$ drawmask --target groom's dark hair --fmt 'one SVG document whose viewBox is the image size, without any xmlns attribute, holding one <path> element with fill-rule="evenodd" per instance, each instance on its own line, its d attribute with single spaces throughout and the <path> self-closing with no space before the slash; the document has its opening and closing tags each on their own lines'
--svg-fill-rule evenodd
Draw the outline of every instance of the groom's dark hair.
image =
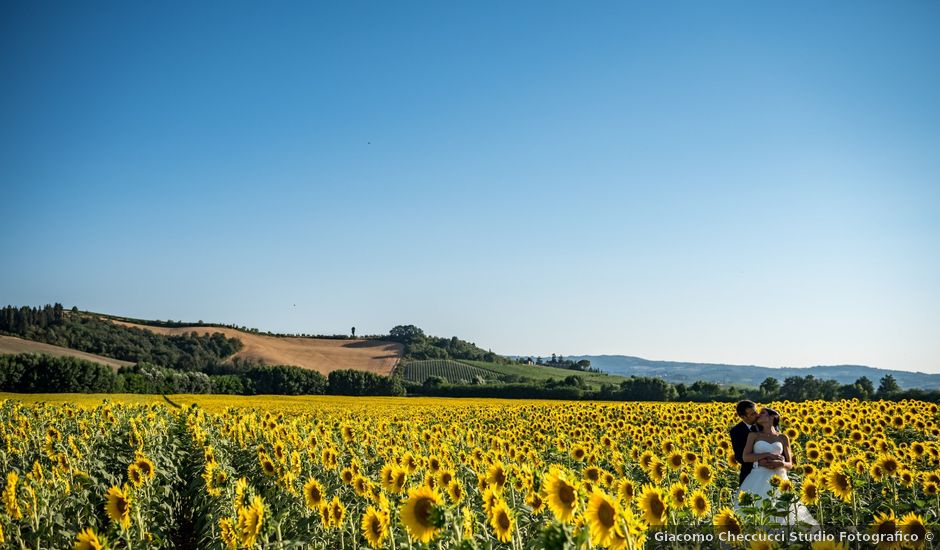
<svg viewBox="0 0 940 550">
<path fill-rule="evenodd" d="M 739 416 L 743 416 L 745 412 L 749 409 L 756 408 L 756 404 L 752 401 L 748 400 L 743 400 L 738 402 L 736 406 L 736 411 Z"/>
</svg>

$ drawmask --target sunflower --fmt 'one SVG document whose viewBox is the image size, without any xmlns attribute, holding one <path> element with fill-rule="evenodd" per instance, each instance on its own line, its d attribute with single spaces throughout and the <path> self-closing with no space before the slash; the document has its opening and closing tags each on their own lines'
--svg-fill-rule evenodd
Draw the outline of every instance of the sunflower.
<svg viewBox="0 0 940 550">
<path fill-rule="evenodd" d="M 441 487 L 448 487 L 451 481 L 454 479 L 455 475 L 453 471 L 445 468 L 441 468 L 437 474 L 437 478 L 438 482 Z"/>
<path fill-rule="evenodd" d="M 502 491 L 503 488 L 507 480 L 507 476 L 504 465 L 501 461 L 497 461 L 489 467 L 486 476 L 486 481 L 489 485 L 494 487 L 498 491 Z"/>
<path fill-rule="evenodd" d="M 880 541 L 877 546 L 877 550 L 896 550 L 901 547 L 900 541 L 893 541 L 889 539 L 899 531 L 898 519 L 890 509 L 887 513 L 882 513 L 874 517 L 870 532 L 878 537 L 875 539 Z"/>
<path fill-rule="evenodd" d="M 726 533 L 734 537 L 742 534 L 742 523 L 735 513 L 731 508 L 725 507 L 714 517 L 713 523 L 717 532 L 720 533 Z"/>
<path fill-rule="evenodd" d="M 110 519 L 125 529 L 129 528 L 130 522 L 130 514 L 132 501 L 126 493 L 128 487 L 120 488 L 113 486 L 106 491 L 106 499 L 105 510 Z"/>
<path fill-rule="evenodd" d="M 246 478 L 242 477 L 236 480 L 235 487 L 235 495 L 233 501 L 233 507 L 237 510 L 243 506 L 244 498 L 246 492 L 248 487 L 248 482 Z"/>
<path fill-rule="evenodd" d="M 643 512 L 645 521 L 651 525 L 656 526 L 662 526 L 667 524 L 668 520 L 667 512 L 668 508 L 663 495 L 660 489 L 651 485 L 646 485 L 641 492 L 639 506 Z"/>
<path fill-rule="evenodd" d="M 598 546 L 607 546 L 614 530 L 617 525 L 617 518 L 620 512 L 620 507 L 618 502 L 601 491 L 595 490 L 588 501 L 585 511 L 585 518 L 589 527 L 592 544 Z"/>
<path fill-rule="evenodd" d="M 679 452 L 675 451 L 670 453 L 666 461 L 667 465 L 672 469 L 678 469 L 682 466 L 683 462 L 683 454 Z"/>
<path fill-rule="evenodd" d="M 583 479 L 592 483 L 596 484 L 600 481 L 601 475 L 601 469 L 596 466 L 589 466 L 583 470 L 582 475 Z"/>
<path fill-rule="evenodd" d="M 146 480 L 146 478 L 140 469 L 136 464 L 132 463 L 128 467 L 127 475 L 129 480 L 134 487 L 138 487 L 142 485 Z"/>
<path fill-rule="evenodd" d="M 463 484 L 457 479 L 453 479 L 446 487 L 446 491 L 450 499 L 453 504 L 459 504 L 462 500 L 464 495 L 464 491 Z"/>
<path fill-rule="evenodd" d="M 651 481 L 657 484 L 661 484 L 666 476 L 666 468 L 665 463 L 657 459 L 651 462 L 648 472 Z"/>
<path fill-rule="evenodd" d="M 261 496 L 255 496 L 249 505 L 241 507 L 238 511 L 238 519 L 237 528 L 242 546 L 249 548 L 253 548 L 261 532 L 264 516 L 264 504 Z"/>
<path fill-rule="evenodd" d="M 913 512 L 911 512 L 901 518 L 899 525 L 901 532 L 907 537 L 909 546 L 913 548 L 921 548 L 926 544 L 928 532 L 923 518 Z"/>
<path fill-rule="evenodd" d="M 500 499 L 500 493 L 490 486 L 484 490 L 482 495 L 483 507 L 484 512 L 489 516 L 492 510 Z"/>
<path fill-rule="evenodd" d="M 303 488 L 303 493 L 306 506 L 312 510 L 319 510 L 324 502 L 324 495 L 322 486 L 317 479 L 310 477 L 304 485 Z"/>
<path fill-rule="evenodd" d="M 587 451 L 583 446 L 579 445 L 573 445 L 570 451 L 570 456 L 576 461 L 584 461 L 587 456 Z"/>
<path fill-rule="evenodd" d="M 336 495 L 332 499 L 325 507 L 329 520 L 331 526 L 337 528 L 341 528 L 346 514 L 346 508 Z"/>
<path fill-rule="evenodd" d="M 405 525 L 412 537 L 423 543 L 427 543 L 433 539 L 440 530 L 441 524 L 434 509 L 444 504 L 441 496 L 436 490 L 423 486 L 409 490 L 408 497 L 400 510 L 401 520 Z"/>
<path fill-rule="evenodd" d="M 852 498 L 852 483 L 851 478 L 842 471 L 841 468 L 834 467 L 829 472 L 826 478 L 826 485 L 828 489 L 845 502 L 851 502 Z"/>
<path fill-rule="evenodd" d="M 357 474 L 352 484 L 355 494 L 360 497 L 366 497 L 372 493 L 372 482 L 367 478 Z"/>
<path fill-rule="evenodd" d="M 147 480 L 152 479 L 155 475 L 155 468 L 154 464 L 147 456 L 142 453 L 138 452 L 135 457 L 134 466 L 136 466 Z"/>
<path fill-rule="evenodd" d="M 525 500 L 526 504 L 531 508 L 532 515 L 538 515 L 543 511 L 544 507 L 544 501 L 539 495 L 539 494 L 533 491 L 531 491 L 526 495 Z"/>
<path fill-rule="evenodd" d="M 557 519 L 563 523 L 571 523 L 578 505 L 578 486 L 573 482 L 569 481 L 564 471 L 554 466 L 546 476 L 542 485 L 545 493 L 548 506 Z"/>
<path fill-rule="evenodd" d="M 625 503 L 629 504 L 633 499 L 635 495 L 635 487 L 634 482 L 628 479 L 623 479 L 619 484 L 617 491 L 619 496 Z"/>
<path fill-rule="evenodd" d="M 924 483 L 922 488 L 925 495 L 932 496 L 937 496 L 940 491 L 940 487 L 936 482 L 928 481 Z"/>
<path fill-rule="evenodd" d="M 876 463 L 880 466 L 885 475 L 889 476 L 893 476 L 898 473 L 898 471 L 901 467 L 900 463 L 894 456 L 886 454 L 882 454 Z"/>
<path fill-rule="evenodd" d="M 468 506 L 462 508 L 462 534 L 464 539 L 472 539 L 473 535 L 474 517 L 472 512 Z"/>
<path fill-rule="evenodd" d="M 400 494 L 404 492 L 405 485 L 407 481 L 407 471 L 402 467 L 392 464 L 386 464 L 381 471 L 380 476 L 383 489 L 392 494 Z"/>
<path fill-rule="evenodd" d="M 404 468 L 408 475 L 413 475 L 419 466 L 418 461 L 411 452 L 406 452 L 402 457 L 399 463 Z"/>
<path fill-rule="evenodd" d="M 692 493 L 688 500 L 689 506 L 693 514 L 699 519 L 703 518 L 709 514 L 711 510 L 710 502 L 705 494 L 701 489 L 698 489 Z"/>
<path fill-rule="evenodd" d="M 101 550 L 107 547 L 107 540 L 102 537 L 99 537 L 92 528 L 86 528 L 78 534 L 74 543 L 73 550 Z"/>
<path fill-rule="evenodd" d="M 15 471 L 12 471 L 7 474 L 7 482 L 4 488 L 3 497 L 6 513 L 11 519 L 15 520 L 22 519 L 23 515 L 16 496 L 19 477 Z"/>
<path fill-rule="evenodd" d="M 389 518 L 387 513 L 383 510 L 377 510 L 374 506 L 369 506 L 362 518 L 361 526 L 363 534 L 371 548 L 377 549 L 382 547 L 384 540 L 389 536 Z"/>
<path fill-rule="evenodd" d="M 219 522 L 219 533 L 226 550 L 236 550 L 239 542 L 239 535 L 233 519 L 229 517 L 222 517 Z"/>
<path fill-rule="evenodd" d="M 496 536 L 500 541 L 505 543 L 511 540 L 513 528 L 515 523 L 511 512 L 504 500 L 500 499 L 490 512 L 490 523 L 494 531 Z"/>
<path fill-rule="evenodd" d="M 912 487 L 916 477 L 914 473 L 910 469 L 903 468 L 898 471 L 898 477 L 902 485 L 909 488 Z"/>
<path fill-rule="evenodd" d="M 688 496 L 688 488 L 684 485 L 680 483 L 674 483 L 670 489 L 670 499 L 672 504 L 678 509 L 684 508 L 688 502 L 687 498 Z"/>
<path fill-rule="evenodd" d="M 712 482 L 713 478 L 713 473 L 710 467 L 706 464 L 700 462 L 695 468 L 694 472 L 695 478 L 701 485 L 706 486 Z"/>
<path fill-rule="evenodd" d="M 267 454 L 261 453 L 258 458 L 263 474 L 270 477 L 275 475 L 276 471 L 276 467 L 274 463 Z"/>
</svg>

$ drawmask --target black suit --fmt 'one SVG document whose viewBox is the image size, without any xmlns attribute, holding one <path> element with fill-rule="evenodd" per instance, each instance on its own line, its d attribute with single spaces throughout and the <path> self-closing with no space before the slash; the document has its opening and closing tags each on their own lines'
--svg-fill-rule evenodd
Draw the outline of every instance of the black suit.
<svg viewBox="0 0 940 550">
<path fill-rule="evenodd" d="M 744 480 L 751 471 L 753 467 L 753 463 L 743 461 L 743 452 L 747 442 L 748 436 L 751 431 L 743 421 L 736 425 L 730 430 L 730 434 L 734 456 L 736 460 L 740 465 L 739 484 Z"/>
</svg>

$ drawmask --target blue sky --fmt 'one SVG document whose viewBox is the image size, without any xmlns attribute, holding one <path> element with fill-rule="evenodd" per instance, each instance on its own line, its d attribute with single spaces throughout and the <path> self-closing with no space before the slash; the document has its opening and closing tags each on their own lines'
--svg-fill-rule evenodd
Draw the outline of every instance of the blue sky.
<svg viewBox="0 0 940 550">
<path fill-rule="evenodd" d="M 462 337 L 504 354 L 626 354 L 661 359 L 791 366 L 851 363 L 940 373 L 940 180 L 940 3 L 902 2 L 545 3 L 539 2 L 150 3 L 3 3 L 0 7 L 0 249 L 0 302 L 19 305 L 52 303 L 144 318 L 217 321 L 285 332 L 372 334 L 409 322 L 434 335 Z"/>
</svg>

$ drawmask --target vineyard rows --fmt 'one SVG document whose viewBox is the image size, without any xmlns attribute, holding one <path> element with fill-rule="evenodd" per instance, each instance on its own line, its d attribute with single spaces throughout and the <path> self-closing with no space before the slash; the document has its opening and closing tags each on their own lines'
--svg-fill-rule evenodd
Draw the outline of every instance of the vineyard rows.
<svg viewBox="0 0 940 550">
<path fill-rule="evenodd" d="M 497 374 L 488 370 L 463 363 L 458 361 L 436 359 L 410 362 L 404 365 L 404 378 L 410 382 L 423 383 L 429 376 L 439 376 L 451 383 L 468 383 L 474 381 L 477 377 L 487 380 L 494 380 L 498 378 Z"/>
</svg>

